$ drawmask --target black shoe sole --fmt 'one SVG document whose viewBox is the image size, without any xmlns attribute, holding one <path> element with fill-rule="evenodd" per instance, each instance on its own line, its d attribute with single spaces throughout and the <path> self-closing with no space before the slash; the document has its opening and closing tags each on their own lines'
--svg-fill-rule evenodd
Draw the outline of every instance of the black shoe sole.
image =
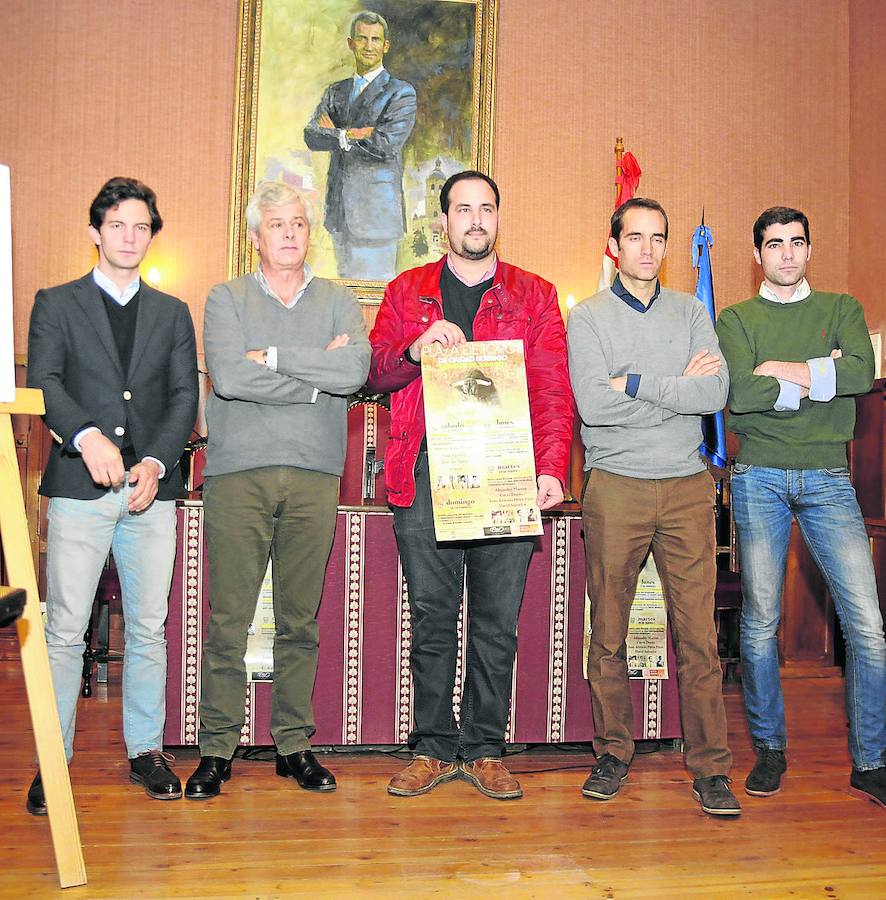
<svg viewBox="0 0 886 900">
<path fill-rule="evenodd" d="M 230 780 L 231 776 L 230 771 L 226 775 L 222 776 L 217 790 L 212 793 L 203 792 L 197 793 L 188 793 L 187 784 L 184 791 L 184 798 L 190 800 L 202 800 L 211 799 L 220 795 L 221 793 L 221 784 L 223 784 Z"/>
<path fill-rule="evenodd" d="M 47 816 L 48 813 L 46 805 L 37 805 L 28 800 L 26 803 L 27 812 L 33 816 Z"/>
<path fill-rule="evenodd" d="M 279 777 L 286 778 L 293 778 L 301 789 L 316 792 L 331 792 L 336 790 L 337 786 L 335 782 L 329 784 L 313 786 L 307 785 L 301 782 L 294 773 L 291 772 L 287 767 L 278 765 L 276 769 L 276 773 Z"/>
<path fill-rule="evenodd" d="M 135 773 L 130 773 L 129 779 L 131 783 L 138 784 L 144 788 L 146 793 L 150 798 L 160 800 L 173 800 L 180 799 L 183 795 L 181 787 L 175 792 L 159 792 L 153 791 L 148 787 L 143 779 Z"/>
</svg>

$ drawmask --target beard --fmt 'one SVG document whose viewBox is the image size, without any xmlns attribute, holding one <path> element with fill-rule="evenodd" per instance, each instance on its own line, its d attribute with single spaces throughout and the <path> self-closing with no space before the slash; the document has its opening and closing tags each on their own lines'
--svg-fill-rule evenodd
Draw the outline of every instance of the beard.
<svg viewBox="0 0 886 900">
<path fill-rule="evenodd" d="M 495 239 L 495 235 L 491 236 L 485 231 L 472 234 L 465 234 L 462 238 L 460 242 L 450 242 L 451 249 L 456 255 L 469 260 L 480 260 L 485 258 L 490 255 Z M 472 245 L 468 245 L 467 241 L 470 237 L 477 238 L 485 238 L 480 243 L 476 243 Z"/>
</svg>

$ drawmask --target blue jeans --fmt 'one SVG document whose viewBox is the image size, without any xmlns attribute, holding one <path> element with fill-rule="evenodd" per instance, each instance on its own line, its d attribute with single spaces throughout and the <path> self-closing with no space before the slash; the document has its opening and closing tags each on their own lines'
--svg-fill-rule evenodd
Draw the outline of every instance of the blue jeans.
<svg viewBox="0 0 886 900">
<path fill-rule="evenodd" d="M 77 705 L 83 669 L 84 634 L 91 616 L 96 590 L 108 553 L 112 549 L 120 582 L 124 619 L 123 715 L 125 744 L 130 759 L 147 750 L 161 748 L 165 721 L 166 653 L 165 624 L 175 553 L 175 501 L 154 501 L 146 511 L 131 515 L 126 507 L 132 488 L 126 485 L 93 501 L 54 497 L 49 502 L 47 549 L 46 640 L 66 756 L 72 758 Z"/>
<path fill-rule="evenodd" d="M 782 592 L 792 518 L 796 518 L 800 531 L 830 590 L 846 644 L 846 703 L 849 722 L 849 745 L 854 766 L 861 771 L 879 768 L 886 762 L 886 646 L 868 537 L 847 468 L 790 470 L 736 464 L 732 481 L 732 499 L 741 552 L 743 602 L 741 616 L 741 650 L 746 713 L 754 745 L 759 748 L 784 749 L 787 741 L 777 644 Z"/>
<path fill-rule="evenodd" d="M 408 589 L 412 632 L 411 662 L 414 688 L 414 729 L 408 742 L 417 753 L 450 762 L 459 757 L 468 762 L 485 757 L 502 757 L 509 711 L 517 640 L 517 625 L 529 562 L 535 542 L 533 538 L 438 543 L 435 537 L 426 452 L 421 452 L 415 467 L 416 497 L 411 508 L 394 507 L 394 529 Z M 459 616 L 464 590 L 466 570 L 469 624 L 463 690 L 458 725 L 453 710 L 457 659 Z"/>
</svg>

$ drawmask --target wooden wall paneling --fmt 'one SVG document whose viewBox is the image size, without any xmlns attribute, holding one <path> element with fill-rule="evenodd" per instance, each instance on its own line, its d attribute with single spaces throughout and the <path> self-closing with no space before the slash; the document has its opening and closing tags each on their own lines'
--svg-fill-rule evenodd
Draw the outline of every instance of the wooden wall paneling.
<svg viewBox="0 0 886 900">
<path fill-rule="evenodd" d="M 782 603 L 782 621 L 779 637 L 779 649 L 786 672 L 795 669 L 808 670 L 801 673 L 809 675 L 808 668 L 820 668 L 825 675 L 834 664 L 834 613 L 833 604 L 822 577 L 803 540 L 797 524 L 793 522 L 792 526 Z"/>
</svg>

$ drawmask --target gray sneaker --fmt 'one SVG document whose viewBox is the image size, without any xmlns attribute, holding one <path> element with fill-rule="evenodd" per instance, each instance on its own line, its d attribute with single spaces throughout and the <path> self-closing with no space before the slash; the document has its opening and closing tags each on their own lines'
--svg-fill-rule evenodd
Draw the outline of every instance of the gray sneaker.
<svg viewBox="0 0 886 900">
<path fill-rule="evenodd" d="M 886 807 L 886 767 L 881 767 L 871 770 L 858 770 L 853 768 L 850 779 L 850 793 L 864 799 L 868 799 L 882 807 Z"/>
<path fill-rule="evenodd" d="M 601 800 L 608 800 L 615 796 L 627 778 L 628 765 L 607 752 L 598 761 L 583 786 L 582 791 L 583 796 Z"/>
<path fill-rule="evenodd" d="M 757 761 L 745 782 L 745 792 L 751 796 L 764 797 L 771 796 L 779 792 L 781 788 L 781 779 L 787 767 L 784 750 L 765 748 L 756 748 L 757 756 Z"/>
<path fill-rule="evenodd" d="M 724 816 L 738 816 L 741 812 L 740 804 L 730 789 L 731 779 L 724 775 L 716 775 L 708 777 L 700 778 L 693 780 L 693 795 L 700 803 L 704 812 L 711 815 Z"/>
</svg>

